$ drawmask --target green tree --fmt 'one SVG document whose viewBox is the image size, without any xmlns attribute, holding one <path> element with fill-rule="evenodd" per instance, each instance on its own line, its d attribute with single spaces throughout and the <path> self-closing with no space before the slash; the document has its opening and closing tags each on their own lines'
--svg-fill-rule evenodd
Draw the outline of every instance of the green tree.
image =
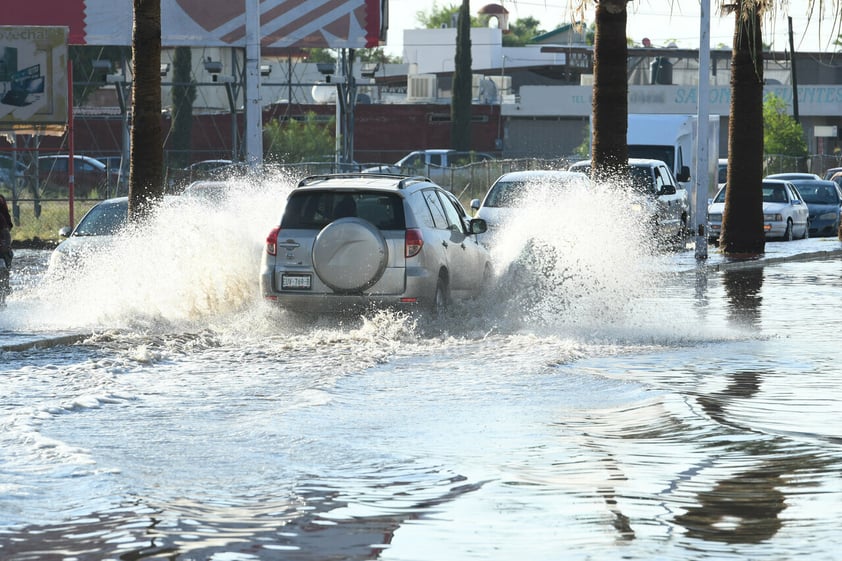
<svg viewBox="0 0 842 561">
<path fill-rule="evenodd" d="M 129 219 L 133 221 L 141 219 L 155 203 L 163 197 L 163 157 L 161 117 L 161 82 L 160 71 L 161 49 L 161 19 L 160 0 L 133 0 L 134 20 L 132 42 L 133 77 L 132 92 L 132 115 L 129 193 Z"/>
<path fill-rule="evenodd" d="M 311 161 L 320 161 L 325 155 L 333 153 L 335 148 L 335 118 L 333 117 L 326 121 L 319 120 L 315 112 L 308 112 L 302 120 L 292 119 L 281 121 L 275 118 L 266 124 L 263 131 L 265 151 L 268 160 L 285 163 L 297 163 Z"/>
<path fill-rule="evenodd" d="M 401 57 L 387 54 L 382 47 L 375 48 L 356 49 L 356 55 L 358 62 L 365 63 L 369 63 L 378 62 L 382 64 L 398 64 L 402 62 Z"/>
<path fill-rule="evenodd" d="M 363 63 L 374 62 L 398 64 L 401 63 L 400 57 L 387 54 L 382 47 L 373 48 L 354 49 L 355 57 L 356 60 Z M 325 62 L 336 63 L 336 55 L 335 50 L 324 48 L 311 48 L 307 50 L 307 61 L 312 63 Z"/>
<path fill-rule="evenodd" d="M 735 21 L 731 62 L 731 100 L 729 112 L 728 148 L 729 164 L 737 161 L 740 165 L 727 165 L 727 185 L 720 243 L 721 250 L 727 254 L 758 254 L 763 252 L 765 247 L 762 206 L 763 148 L 763 51 L 761 21 L 766 0 L 740 0 L 730 7 L 734 13 Z"/>
<path fill-rule="evenodd" d="M 763 105 L 763 128 L 764 154 L 769 155 L 806 156 L 808 152 L 808 147 L 804 135 L 803 127 L 787 111 L 787 104 L 782 98 L 770 92 L 765 98 Z"/>
<path fill-rule="evenodd" d="M 470 31 L 471 25 L 469 0 L 462 0 L 462 4 L 460 9 L 457 29 L 455 63 L 452 85 L 451 114 L 451 148 L 458 150 L 470 150 L 471 134 L 472 76 L 472 64 Z"/>
<path fill-rule="evenodd" d="M 508 33 L 502 34 L 503 46 L 523 46 L 527 44 L 535 37 L 547 32 L 540 28 L 540 22 L 536 19 L 532 17 L 527 17 L 515 21 L 509 24 L 509 28 Z"/>
<path fill-rule="evenodd" d="M 440 7 L 436 1 L 429 12 L 421 11 L 416 12 L 416 18 L 421 25 L 427 29 L 435 29 L 443 27 L 452 27 L 453 22 L 460 12 L 461 6 L 456 4 Z M 469 15 L 472 27 L 478 27 L 480 24 L 478 18 L 474 18 Z"/>
<path fill-rule="evenodd" d="M 173 59 L 173 79 L 174 83 L 171 92 L 173 105 L 172 110 L 172 127 L 171 136 L 174 153 L 172 160 L 173 167 L 185 168 L 190 162 L 190 155 L 192 131 L 193 104 L 197 95 L 196 82 L 192 78 L 191 48 L 187 47 L 177 47 L 174 52 Z"/>
</svg>

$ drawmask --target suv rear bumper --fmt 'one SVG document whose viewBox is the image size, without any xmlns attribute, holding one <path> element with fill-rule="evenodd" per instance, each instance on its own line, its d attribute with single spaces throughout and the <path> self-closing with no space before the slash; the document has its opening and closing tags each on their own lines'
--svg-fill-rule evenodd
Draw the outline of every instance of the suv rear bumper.
<svg viewBox="0 0 842 561">
<path fill-rule="evenodd" d="M 277 291 L 273 270 L 265 270 L 261 273 L 260 280 L 261 293 L 264 299 L 285 309 L 298 312 L 321 313 L 339 313 L 354 309 L 399 307 L 404 308 L 415 308 L 419 306 L 431 306 L 435 298 L 437 278 L 432 277 L 424 268 L 411 268 L 407 270 L 405 290 L 399 294 L 356 293 L 352 294 L 300 291 Z"/>
</svg>

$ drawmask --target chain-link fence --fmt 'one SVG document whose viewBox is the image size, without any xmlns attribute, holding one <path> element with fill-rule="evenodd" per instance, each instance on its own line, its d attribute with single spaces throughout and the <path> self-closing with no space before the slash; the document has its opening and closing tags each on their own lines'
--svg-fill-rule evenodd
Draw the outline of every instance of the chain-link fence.
<svg viewBox="0 0 842 561">
<path fill-rule="evenodd" d="M 535 169 L 567 169 L 572 162 L 579 160 L 581 156 L 566 156 L 552 159 L 528 158 L 487 160 L 456 167 L 426 166 L 400 169 L 401 174 L 425 176 L 454 193 L 466 206 L 474 199 L 481 199 L 495 180 L 504 173 Z M 69 199 L 66 174 L 54 170 L 44 178 L 36 174 L 28 167 L 2 166 L 7 161 L 0 158 L 0 191 L 9 202 L 16 224 L 20 224 L 23 213 L 39 220 L 45 204 L 69 215 Z M 207 179 L 221 180 L 244 177 L 254 173 L 243 163 L 233 163 L 223 158 L 213 158 L 224 154 L 209 153 L 210 158 L 188 168 L 167 167 L 164 171 L 167 193 L 178 193 L 192 181 Z M 104 157 L 105 170 L 99 179 L 94 179 L 74 197 L 83 210 L 99 200 L 127 194 L 126 176 L 128 167 L 112 156 L 110 160 Z M 264 164 L 258 175 L 287 181 L 292 185 L 307 176 L 345 172 L 362 173 L 365 166 L 360 164 L 326 161 L 289 164 Z M 767 155 L 764 160 L 765 174 L 793 171 L 811 172 L 823 176 L 827 168 L 842 167 L 842 155 L 814 155 L 806 157 Z M 77 183 L 85 172 L 76 171 Z M 77 209 L 76 218 L 81 216 Z"/>
</svg>

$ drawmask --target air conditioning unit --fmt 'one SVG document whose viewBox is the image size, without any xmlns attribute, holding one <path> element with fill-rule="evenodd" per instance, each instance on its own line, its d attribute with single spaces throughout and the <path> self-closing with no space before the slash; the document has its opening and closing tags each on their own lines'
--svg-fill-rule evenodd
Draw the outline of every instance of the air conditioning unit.
<svg viewBox="0 0 842 561">
<path fill-rule="evenodd" d="M 411 75 L 407 77 L 407 101 L 426 101 L 435 100 L 437 96 L 437 79 L 435 75 L 429 74 L 419 74 L 415 75 Z"/>
</svg>

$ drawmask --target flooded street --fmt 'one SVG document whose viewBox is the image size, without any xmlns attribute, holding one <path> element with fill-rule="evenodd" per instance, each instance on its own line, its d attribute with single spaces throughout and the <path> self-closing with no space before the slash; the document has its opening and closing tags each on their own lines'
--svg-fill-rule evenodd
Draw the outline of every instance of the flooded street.
<svg viewBox="0 0 842 561">
<path fill-rule="evenodd" d="M 618 236 L 618 225 L 575 210 L 553 223 L 536 208 L 526 222 L 540 224 L 564 263 L 553 265 L 547 285 L 526 287 L 501 280 L 491 296 L 452 310 L 443 322 L 385 310 L 359 318 L 305 320 L 274 309 L 260 301 L 257 285 L 259 254 L 286 187 L 282 185 L 237 197 L 224 210 L 173 203 L 146 232 L 132 232 L 75 278 L 58 281 L 45 274 L 49 252 L 21 250 L 17 257 L 13 293 L 0 315 L 0 556 L 4 561 L 136 559 L 240 561 L 253 560 L 557 560 L 837 559 L 842 542 L 842 387 L 837 359 L 842 322 L 842 268 L 837 260 L 790 261 L 749 268 L 686 267 L 675 254 L 652 254 L 641 236 Z"/>
</svg>

